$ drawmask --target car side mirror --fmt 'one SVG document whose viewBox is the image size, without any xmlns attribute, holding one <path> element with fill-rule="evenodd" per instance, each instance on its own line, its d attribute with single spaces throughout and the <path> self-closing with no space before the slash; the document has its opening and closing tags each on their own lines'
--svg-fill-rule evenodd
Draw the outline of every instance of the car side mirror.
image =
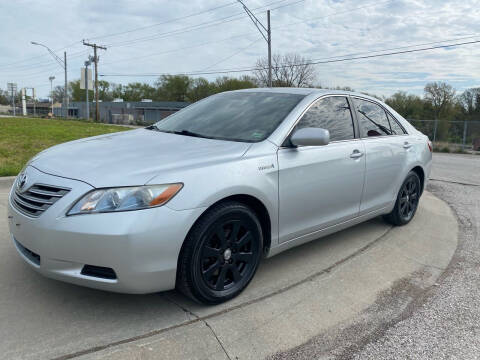
<svg viewBox="0 0 480 360">
<path fill-rule="evenodd" d="M 291 144 L 295 146 L 321 146 L 328 145 L 330 138 L 329 131 L 325 129 L 319 128 L 314 128 L 309 127 L 305 128 L 302 128 L 295 131 L 292 135 L 290 139 Z"/>
</svg>

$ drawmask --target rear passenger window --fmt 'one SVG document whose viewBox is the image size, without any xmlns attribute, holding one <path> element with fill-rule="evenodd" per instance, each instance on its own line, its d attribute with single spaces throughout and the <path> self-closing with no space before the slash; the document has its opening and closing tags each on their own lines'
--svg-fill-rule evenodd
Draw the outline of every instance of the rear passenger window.
<svg viewBox="0 0 480 360">
<path fill-rule="evenodd" d="M 398 122 L 393 116 L 388 113 L 387 114 L 390 124 L 391 129 L 394 135 L 401 135 L 405 134 L 405 132 Z"/>
<path fill-rule="evenodd" d="M 372 102 L 359 99 L 354 99 L 354 102 L 360 128 L 360 133 L 361 137 L 372 137 L 389 135 L 393 135 L 386 113 L 382 107 Z"/>
<path fill-rule="evenodd" d="M 330 135 L 330 141 L 337 141 L 354 139 L 354 126 L 350 108 L 346 97 L 336 96 L 324 98 L 319 100 L 309 108 L 297 125 L 295 129 L 299 129 L 307 127 L 321 128 L 329 130 Z"/>
</svg>

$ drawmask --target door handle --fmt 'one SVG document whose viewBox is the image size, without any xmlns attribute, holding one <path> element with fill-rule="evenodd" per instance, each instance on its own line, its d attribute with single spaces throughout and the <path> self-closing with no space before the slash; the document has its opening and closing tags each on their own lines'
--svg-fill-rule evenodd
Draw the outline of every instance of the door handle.
<svg viewBox="0 0 480 360">
<path fill-rule="evenodd" d="M 354 159 L 356 159 L 362 157 L 364 154 L 358 150 L 354 150 L 351 154 L 350 157 Z"/>
<path fill-rule="evenodd" d="M 413 145 L 408 142 L 404 142 L 403 147 L 406 149 L 408 149 Z"/>
</svg>

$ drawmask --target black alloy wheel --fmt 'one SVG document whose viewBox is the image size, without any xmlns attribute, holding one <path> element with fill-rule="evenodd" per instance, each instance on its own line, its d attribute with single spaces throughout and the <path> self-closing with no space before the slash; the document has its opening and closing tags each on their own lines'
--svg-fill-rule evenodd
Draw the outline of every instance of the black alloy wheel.
<svg viewBox="0 0 480 360">
<path fill-rule="evenodd" d="M 245 205 L 233 202 L 218 205 L 208 211 L 195 225 L 186 240 L 179 263 L 179 274 L 177 278 L 177 287 L 188 296 L 201 303 L 216 304 L 226 301 L 238 295 L 248 284 L 253 277 L 258 267 L 262 252 L 262 229 L 255 213 Z"/>
<path fill-rule="evenodd" d="M 202 277 L 207 286 L 216 291 L 224 291 L 237 285 L 254 270 L 255 266 L 256 255 L 253 250 L 255 240 L 253 236 L 254 229 L 250 229 L 248 222 L 243 221 L 240 219 L 231 219 L 218 224 L 209 234 L 203 245 L 200 263 Z"/>
<path fill-rule="evenodd" d="M 386 220 L 394 225 L 404 225 L 411 221 L 416 212 L 421 194 L 421 182 L 419 177 L 416 172 L 411 171 L 407 176 L 402 185 L 398 194 L 395 206 L 391 213 L 385 216 Z"/>
<path fill-rule="evenodd" d="M 406 179 L 408 180 L 404 183 L 400 192 L 399 205 L 399 209 L 401 217 L 406 221 L 409 221 L 413 216 L 417 207 L 419 198 L 419 183 L 417 183 L 416 178 L 412 176 Z"/>
</svg>

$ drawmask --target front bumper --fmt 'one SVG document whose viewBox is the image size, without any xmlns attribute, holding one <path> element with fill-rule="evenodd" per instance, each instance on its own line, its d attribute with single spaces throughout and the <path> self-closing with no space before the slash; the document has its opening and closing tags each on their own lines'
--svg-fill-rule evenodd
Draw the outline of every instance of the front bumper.
<svg viewBox="0 0 480 360">
<path fill-rule="evenodd" d="M 21 257 L 34 269 L 47 277 L 97 289 L 126 293 L 148 293 L 172 289 L 175 287 L 176 272 L 178 256 L 183 242 L 190 228 L 204 210 L 203 208 L 177 211 L 164 206 L 156 208 L 137 211 L 69 216 L 65 215 L 72 204 L 87 192 L 94 188 L 83 182 L 45 174 L 31 166 L 27 168 L 29 181 L 67 187 L 73 189 L 37 218 L 26 216 L 12 205 L 12 191 L 9 197 L 8 211 L 9 227 L 12 239 Z M 114 269 L 115 279 L 81 274 L 85 265 Z"/>
</svg>

